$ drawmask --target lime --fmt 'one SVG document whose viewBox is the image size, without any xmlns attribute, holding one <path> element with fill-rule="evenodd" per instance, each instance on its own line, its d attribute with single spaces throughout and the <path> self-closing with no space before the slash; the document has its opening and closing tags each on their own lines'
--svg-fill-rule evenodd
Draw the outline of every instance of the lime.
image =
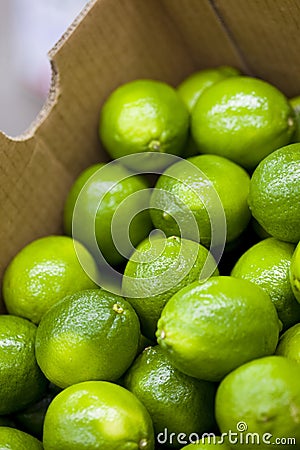
<svg viewBox="0 0 300 450">
<path fill-rule="evenodd" d="M 222 433 L 226 433 L 230 431 L 237 433 L 235 442 L 229 440 L 229 444 L 234 444 L 232 448 L 256 448 L 265 449 L 270 448 L 270 444 L 275 444 L 277 448 L 282 448 L 288 444 L 287 439 L 294 439 L 295 448 L 299 448 L 300 436 L 300 387 L 299 383 L 300 373 L 300 366 L 293 361 L 279 356 L 270 356 L 252 361 L 231 372 L 221 383 L 218 389 L 216 399 L 216 416 L 218 424 Z"/>
<path fill-rule="evenodd" d="M 277 88 L 264 81 L 249 77 L 242 76 L 228 78 L 206 89 L 199 98 L 195 107 L 192 112 L 191 124 L 192 136 L 201 153 L 211 153 L 226 157 L 246 168 L 252 169 L 266 156 L 278 148 L 290 143 L 295 127 L 294 112 L 287 99 Z"/>
<path fill-rule="evenodd" d="M 263 288 L 269 295 L 277 310 L 279 318 L 283 324 L 283 328 L 286 329 L 300 321 L 300 306 L 293 294 L 289 279 L 289 273 L 292 257 L 294 250 L 294 245 L 280 241 L 274 238 L 268 238 L 256 244 L 245 252 L 237 262 L 231 273 L 232 276 L 249 280 Z"/>
<path fill-rule="evenodd" d="M 140 330 L 138 318 L 130 304 L 121 297 L 103 290 L 85 290 L 67 297 L 53 307 L 43 318 L 38 327 L 36 339 L 36 357 L 39 365 L 46 376 L 51 382 L 62 388 L 82 381 L 95 380 L 106 380 L 113 381 L 118 379 L 129 367 L 136 355 L 140 336 Z"/>
<path fill-rule="evenodd" d="M 226 276 L 213 277 L 204 283 L 195 282 L 176 293 L 165 306 L 158 324 L 157 337 L 158 342 L 167 353 L 174 365 L 183 372 L 196 378 L 211 381 L 218 381 L 231 371 L 244 363 L 253 359 L 274 353 L 277 345 L 280 328 L 280 323 L 274 306 L 268 294 L 261 288 L 246 280 Z"/>
<path fill-rule="evenodd" d="M 276 355 L 281 355 L 288 358 L 300 363 L 300 323 L 297 323 L 292 327 L 287 330 L 280 338 L 278 346 L 276 350 Z"/>
<path fill-rule="evenodd" d="M 44 426 L 43 446 L 45 450 L 114 450 L 124 449 L 154 450 L 154 436 L 152 424 L 149 414 L 143 405 L 132 393 L 120 386 L 105 381 L 88 381 L 70 386 L 57 395 L 50 405 L 47 411 Z"/>
<path fill-rule="evenodd" d="M 44 450 L 41 442 L 32 436 L 26 433 L 19 430 L 13 428 L 0 426 L 0 446 L 1 450 Z"/>
<path fill-rule="evenodd" d="M 13 413 L 23 408 L 42 397 L 48 383 L 39 368 L 36 361 L 34 349 L 36 333 L 37 327 L 27 320 L 19 317 L 4 315 L 0 315 L 0 365 L 1 369 L 0 374 L 0 415 Z"/>
<path fill-rule="evenodd" d="M 205 69 L 193 73 L 188 77 L 177 87 L 177 91 L 179 95 L 183 101 L 190 112 L 192 111 L 200 96 L 204 91 L 204 90 L 218 82 L 225 79 L 233 76 L 237 76 L 240 74 L 239 70 L 229 66 L 220 66 L 220 67 Z"/>
<path fill-rule="evenodd" d="M 77 220 L 76 229 L 79 229 L 79 235 L 73 236 L 86 245 L 95 256 L 93 244 L 94 233 L 91 237 L 88 231 L 89 227 L 94 224 L 94 230 L 98 246 L 104 257 L 111 264 L 118 264 L 124 261 L 123 257 L 115 246 L 114 241 L 116 236 L 121 242 L 126 239 L 127 230 L 126 225 L 130 225 L 129 230 L 129 237 L 133 247 L 147 236 L 153 226 L 147 209 L 142 211 L 143 207 L 148 207 L 144 203 L 145 197 L 139 197 L 135 194 L 148 188 L 148 184 L 145 178 L 134 174 L 120 164 L 111 163 L 109 164 L 97 164 L 90 167 L 80 174 L 70 191 L 65 204 L 64 215 L 64 225 L 67 235 L 72 235 L 72 221 Z M 125 200 L 126 204 L 122 209 L 120 220 L 114 222 L 114 226 L 112 230 L 112 222 L 114 214 Z M 132 250 L 130 246 L 123 256 L 128 257 Z M 76 202 L 77 212 L 75 218 L 73 215 Z"/>
<path fill-rule="evenodd" d="M 144 152 L 160 152 L 178 155 L 182 153 L 187 139 L 189 124 L 189 116 L 188 111 L 175 89 L 163 82 L 152 80 L 143 79 L 133 81 L 122 85 L 113 92 L 106 101 L 101 110 L 99 130 L 101 141 L 111 157 L 115 159 L 126 155 Z"/>
<path fill-rule="evenodd" d="M 250 184 L 249 205 L 253 215 L 259 223 L 269 234 L 278 239 L 296 244 L 300 239 L 300 210 L 299 206 L 300 188 L 300 143 L 290 145 L 277 150 L 263 160 L 253 173 Z"/>
<path fill-rule="evenodd" d="M 296 128 L 295 132 L 293 136 L 293 142 L 300 142 L 300 96 L 298 96 L 291 99 L 290 98 L 290 103 L 295 113 L 296 124 Z"/>
<path fill-rule="evenodd" d="M 161 444 L 167 444 L 173 447 L 178 447 L 182 443 L 178 439 L 179 434 L 183 433 L 187 436 L 196 432 L 200 437 L 203 433 L 214 429 L 214 400 L 216 387 L 213 383 L 197 380 L 182 373 L 173 366 L 165 352 L 158 346 L 146 348 L 129 369 L 125 378 L 124 386 L 132 392 L 146 407 L 152 419 L 156 436 L 157 442 Z"/>
<path fill-rule="evenodd" d="M 300 303 L 300 243 L 298 243 L 293 255 L 291 264 L 290 269 L 290 281 L 293 292 L 295 296 L 299 303 Z"/>
<path fill-rule="evenodd" d="M 163 308 L 172 295 L 183 287 L 198 279 L 208 277 L 213 273 L 217 275 L 216 263 L 211 255 L 206 248 L 193 241 L 182 239 L 176 236 L 166 238 L 146 239 L 139 245 L 126 266 L 122 286 L 123 294 L 135 309 L 140 319 L 143 333 L 151 339 L 155 339 L 155 333 L 157 326 L 157 322 L 161 314 Z"/>
<path fill-rule="evenodd" d="M 227 242 L 231 242 L 239 236 L 246 227 L 251 217 L 247 203 L 250 179 L 245 170 L 227 159 L 216 155 L 200 155 L 176 163 L 169 167 L 159 178 L 152 194 L 150 203 L 153 208 L 151 212 L 152 221 L 156 227 L 164 231 L 167 236 L 181 234 L 180 224 L 186 224 L 189 233 L 189 227 L 187 223 L 187 213 L 186 208 L 193 214 L 199 229 L 200 238 L 203 245 L 209 246 L 211 242 L 211 229 L 213 217 L 220 228 L 221 216 L 225 214 L 227 226 Z M 192 236 L 185 235 L 181 237 L 196 239 Z"/>
<path fill-rule="evenodd" d="M 74 292 L 84 289 L 95 288 L 95 284 L 87 275 L 78 260 L 72 239 L 64 236 L 49 236 L 33 241 L 20 251 L 10 263 L 4 275 L 3 284 L 3 298 L 7 309 L 9 313 L 29 319 L 37 324 L 48 309 L 63 297 Z M 81 244 L 77 243 L 77 251 L 80 252 L 80 257 L 95 275 L 97 270 L 93 258 Z"/>
<path fill-rule="evenodd" d="M 209 437 L 201 438 L 201 441 L 194 443 L 192 443 L 186 446 L 182 447 L 182 449 L 189 450 L 208 450 L 212 448 L 210 447 L 217 446 L 221 446 L 226 450 L 230 450 L 230 449 L 229 445 L 225 443 L 223 438 L 219 436 L 211 436 Z"/>
</svg>

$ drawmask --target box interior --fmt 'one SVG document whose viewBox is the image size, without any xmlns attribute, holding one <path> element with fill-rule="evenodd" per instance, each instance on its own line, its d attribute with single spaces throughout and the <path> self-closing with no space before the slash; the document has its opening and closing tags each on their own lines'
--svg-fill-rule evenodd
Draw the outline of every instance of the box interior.
<svg viewBox="0 0 300 450">
<path fill-rule="evenodd" d="M 245 73 L 263 78 L 280 88 L 289 96 L 300 94 L 300 54 L 298 50 L 300 3 L 293 0 L 155 0 L 144 2 L 137 0 L 92 0 L 49 54 L 53 71 L 52 85 L 47 102 L 35 122 L 22 136 L 12 139 L 0 132 L 0 204 L 1 212 L 0 235 L 1 248 L 0 257 L 0 278 L 12 257 L 27 243 L 41 236 L 62 232 L 62 214 L 65 198 L 72 182 L 81 170 L 93 163 L 107 158 L 99 143 L 98 134 L 98 119 L 101 106 L 109 93 L 122 83 L 138 78 L 152 78 L 166 81 L 175 86 L 186 76 L 197 69 L 225 64 L 232 65 L 239 68 Z"/>
</svg>

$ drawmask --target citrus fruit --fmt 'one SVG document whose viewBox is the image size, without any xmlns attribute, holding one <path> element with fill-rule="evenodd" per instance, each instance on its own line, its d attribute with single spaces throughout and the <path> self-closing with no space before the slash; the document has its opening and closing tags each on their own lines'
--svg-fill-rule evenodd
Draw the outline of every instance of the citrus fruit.
<svg viewBox="0 0 300 450">
<path fill-rule="evenodd" d="M 196 432 L 200 437 L 203 432 L 212 431 L 214 427 L 214 400 L 216 387 L 213 383 L 197 380 L 182 373 L 173 366 L 165 352 L 158 346 L 146 348 L 129 369 L 125 377 L 124 386 L 132 392 L 146 407 L 152 419 L 157 442 L 161 444 L 167 444 L 173 447 L 179 447 L 181 443 L 178 439 L 179 434 L 183 432 L 187 436 Z"/>
<path fill-rule="evenodd" d="M 300 440 L 300 388 L 299 384 L 300 366 L 293 361 L 279 356 L 270 356 L 252 361 L 231 372 L 221 383 L 218 389 L 216 399 L 216 416 L 218 424 L 222 433 L 226 433 L 230 430 L 238 432 L 238 439 L 232 448 L 258 448 L 265 449 L 270 448 L 270 444 L 276 444 L 276 448 L 282 448 L 287 445 L 286 439 L 291 438 L 297 439 L 295 448 L 298 448 Z M 246 439 L 247 435 L 250 440 L 247 445 Z"/>
<path fill-rule="evenodd" d="M 145 79 L 141 79 L 124 84 L 116 89 L 108 98 L 101 109 L 99 131 L 101 141 L 111 157 L 115 159 L 126 155 L 144 152 L 160 152 L 178 155 L 182 153 L 187 139 L 189 124 L 189 114 L 187 109 L 175 89 L 163 82 Z"/>
<path fill-rule="evenodd" d="M 277 349 L 276 350 L 276 354 L 286 357 L 300 363 L 300 323 L 297 323 L 292 327 L 287 330 L 280 338 Z"/>
<path fill-rule="evenodd" d="M 7 427 L 0 426 L 0 446 L 1 450 L 44 450 L 41 442 L 32 436 L 26 433 L 16 429 Z"/>
<path fill-rule="evenodd" d="M 150 212 L 154 225 L 168 235 L 180 235 L 182 224 L 186 224 L 187 231 L 183 237 L 195 240 L 193 236 L 189 236 L 190 227 L 187 223 L 188 218 L 186 209 L 192 213 L 199 229 L 201 243 L 208 247 L 211 242 L 211 228 L 215 222 L 214 227 L 222 227 L 222 219 L 225 215 L 227 230 L 226 240 L 230 242 L 237 238 L 246 227 L 251 217 L 247 202 L 250 179 L 246 171 L 228 159 L 215 155 L 200 155 L 176 163 L 169 167 L 159 178 L 152 194 L 150 204 L 153 208 Z"/>
<path fill-rule="evenodd" d="M 36 339 L 36 354 L 37 362 L 48 379 L 56 385 L 62 388 L 81 381 L 94 380 L 117 380 L 128 368 L 136 355 L 140 336 L 140 328 L 137 316 L 130 304 L 120 296 L 99 289 L 82 291 L 67 297 L 53 307 L 43 318 L 38 327 Z"/>
<path fill-rule="evenodd" d="M 212 436 L 210 437 L 201 438 L 201 441 L 193 443 L 190 444 L 183 447 L 182 448 L 182 449 L 189 450 L 209 450 L 211 447 L 216 446 L 221 446 L 226 450 L 230 450 L 230 449 L 229 445 L 224 442 L 224 439 L 219 436 L 215 436 L 215 437 Z"/>
<path fill-rule="evenodd" d="M 295 296 L 299 303 L 300 303 L 300 243 L 298 243 L 293 255 L 291 264 L 290 269 L 290 281 L 293 292 Z"/>
<path fill-rule="evenodd" d="M 295 113 L 296 125 L 296 129 L 293 136 L 293 142 L 300 142 L 300 96 L 298 96 L 291 99 L 290 98 L 290 103 Z"/>
<path fill-rule="evenodd" d="M 88 277 L 78 260 L 72 238 L 64 236 L 49 236 L 34 241 L 23 248 L 10 263 L 4 275 L 2 292 L 6 307 L 9 313 L 26 318 L 37 324 L 48 309 L 63 297 L 79 290 L 97 287 L 95 283 Z M 96 274 L 97 270 L 93 258 L 81 244 L 77 243 L 77 250 L 80 254 L 81 259 L 85 261 L 86 266 Z"/>
<path fill-rule="evenodd" d="M 201 278 L 206 278 L 213 274 L 217 275 L 216 263 L 211 255 L 206 248 L 193 241 L 182 239 L 176 236 L 166 238 L 146 239 L 139 245 L 128 262 L 125 268 L 122 286 L 123 294 L 134 308 L 138 315 L 141 323 L 143 333 L 151 339 L 155 339 L 155 334 L 157 323 L 164 306 L 172 295 L 186 285 Z"/>
<path fill-rule="evenodd" d="M 275 238 L 292 243 L 297 243 L 300 239 L 300 210 L 299 206 L 300 188 L 300 143 L 290 145 L 277 150 L 265 158 L 259 165 L 253 173 L 250 184 L 249 201 L 249 205 L 253 216 L 266 231 Z"/>
<path fill-rule="evenodd" d="M 27 320 L 19 317 L 4 315 L 0 315 L 0 365 L 1 369 L 0 374 L 0 415 L 9 414 L 18 411 L 42 397 L 48 383 L 38 366 L 35 357 L 34 346 L 35 348 L 36 326 Z"/>
<path fill-rule="evenodd" d="M 266 82 L 255 78 L 241 76 L 228 78 L 206 89 L 199 98 L 192 112 L 191 123 L 192 136 L 201 153 L 213 153 L 230 159 L 248 169 L 254 168 L 263 158 L 276 149 L 290 143 L 295 127 L 295 120 L 293 110 L 287 99 L 278 89 Z"/>
<path fill-rule="evenodd" d="M 267 238 L 253 246 L 244 253 L 236 263 L 231 273 L 234 277 L 246 279 L 262 287 L 269 295 L 277 310 L 278 315 L 283 325 L 283 328 L 286 329 L 300 321 L 300 306 L 293 294 L 290 283 L 289 274 L 292 256 L 295 248 L 293 244 L 286 243 L 273 238 Z"/>
<path fill-rule="evenodd" d="M 44 450 L 81 450 L 85 449 L 92 450 L 114 450 L 123 449 L 154 450 L 154 436 L 152 424 L 149 414 L 143 405 L 132 393 L 120 386 L 105 381 L 88 381 L 70 386 L 57 395 L 48 408 L 45 418 L 43 440 Z"/>
<path fill-rule="evenodd" d="M 211 381 L 218 381 L 235 368 L 250 360 L 274 353 L 277 345 L 280 328 L 280 323 L 274 306 L 269 296 L 263 289 L 248 281 L 227 276 L 211 277 L 205 283 L 195 282 L 177 292 L 169 301 L 163 309 L 156 334 L 158 342 L 167 353 L 172 363 L 181 371 L 196 378 Z"/>
<path fill-rule="evenodd" d="M 220 66 L 220 67 L 205 69 L 193 73 L 185 79 L 183 81 L 177 88 L 177 92 L 183 101 L 190 112 L 192 111 L 200 96 L 204 91 L 206 89 L 216 83 L 222 80 L 233 76 L 237 76 L 240 74 L 239 70 L 229 66 Z"/>
<path fill-rule="evenodd" d="M 137 244 L 147 236 L 152 227 L 150 216 L 147 210 L 139 212 L 144 206 L 144 197 L 139 199 L 135 194 L 149 187 L 145 178 L 135 175 L 120 164 L 97 164 L 90 167 L 80 174 L 70 191 L 65 204 L 64 213 L 64 226 L 66 234 L 72 235 L 72 221 L 76 220 L 76 230 L 79 230 L 74 237 L 84 243 L 99 261 L 94 251 L 93 239 L 95 234 L 98 246 L 104 257 L 111 264 L 118 264 L 124 261 L 124 257 L 119 252 L 114 243 L 114 238 L 124 241 L 126 237 L 126 225 L 130 223 L 129 236 L 133 246 Z M 124 200 L 127 206 L 122 209 L 121 219 L 114 223 L 114 229 L 112 229 L 113 216 Z M 127 258 L 132 250 L 128 248 L 125 253 Z M 91 236 L 88 231 L 91 226 L 94 232 Z M 76 216 L 73 216 L 76 203 Z M 134 217 L 135 212 L 139 213 Z"/>
</svg>

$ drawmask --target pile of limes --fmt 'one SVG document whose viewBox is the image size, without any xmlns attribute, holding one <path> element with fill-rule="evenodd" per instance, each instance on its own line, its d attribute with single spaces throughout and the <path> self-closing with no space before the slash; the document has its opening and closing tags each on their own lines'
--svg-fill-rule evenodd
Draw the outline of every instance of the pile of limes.
<svg viewBox="0 0 300 450">
<path fill-rule="evenodd" d="M 0 317 L 0 448 L 15 450 L 33 449 L 58 450 L 150 450 L 168 448 L 208 449 L 211 445 L 229 448 L 267 448 L 270 444 L 300 448 L 300 144 L 300 98 L 288 99 L 277 88 L 262 80 L 242 75 L 234 68 L 223 66 L 194 73 L 175 89 L 166 83 L 152 80 L 136 80 L 121 86 L 109 95 L 101 110 L 99 132 L 102 144 L 113 161 L 90 166 L 77 178 L 66 200 L 64 212 L 64 236 L 48 236 L 31 242 L 16 255 L 5 271 L 1 293 L 8 313 Z"/>
</svg>

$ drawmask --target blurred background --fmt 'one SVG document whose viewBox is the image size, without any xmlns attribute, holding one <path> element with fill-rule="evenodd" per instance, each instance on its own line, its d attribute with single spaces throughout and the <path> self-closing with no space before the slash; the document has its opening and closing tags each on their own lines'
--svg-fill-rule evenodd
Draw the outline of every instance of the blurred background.
<svg viewBox="0 0 300 450">
<path fill-rule="evenodd" d="M 0 130 L 13 137 L 17 136 L 28 128 L 42 107 L 46 98 L 50 84 L 51 74 L 47 53 L 64 32 L 88 1 L 86 0 L 0 0 Z"/>
</svg>

